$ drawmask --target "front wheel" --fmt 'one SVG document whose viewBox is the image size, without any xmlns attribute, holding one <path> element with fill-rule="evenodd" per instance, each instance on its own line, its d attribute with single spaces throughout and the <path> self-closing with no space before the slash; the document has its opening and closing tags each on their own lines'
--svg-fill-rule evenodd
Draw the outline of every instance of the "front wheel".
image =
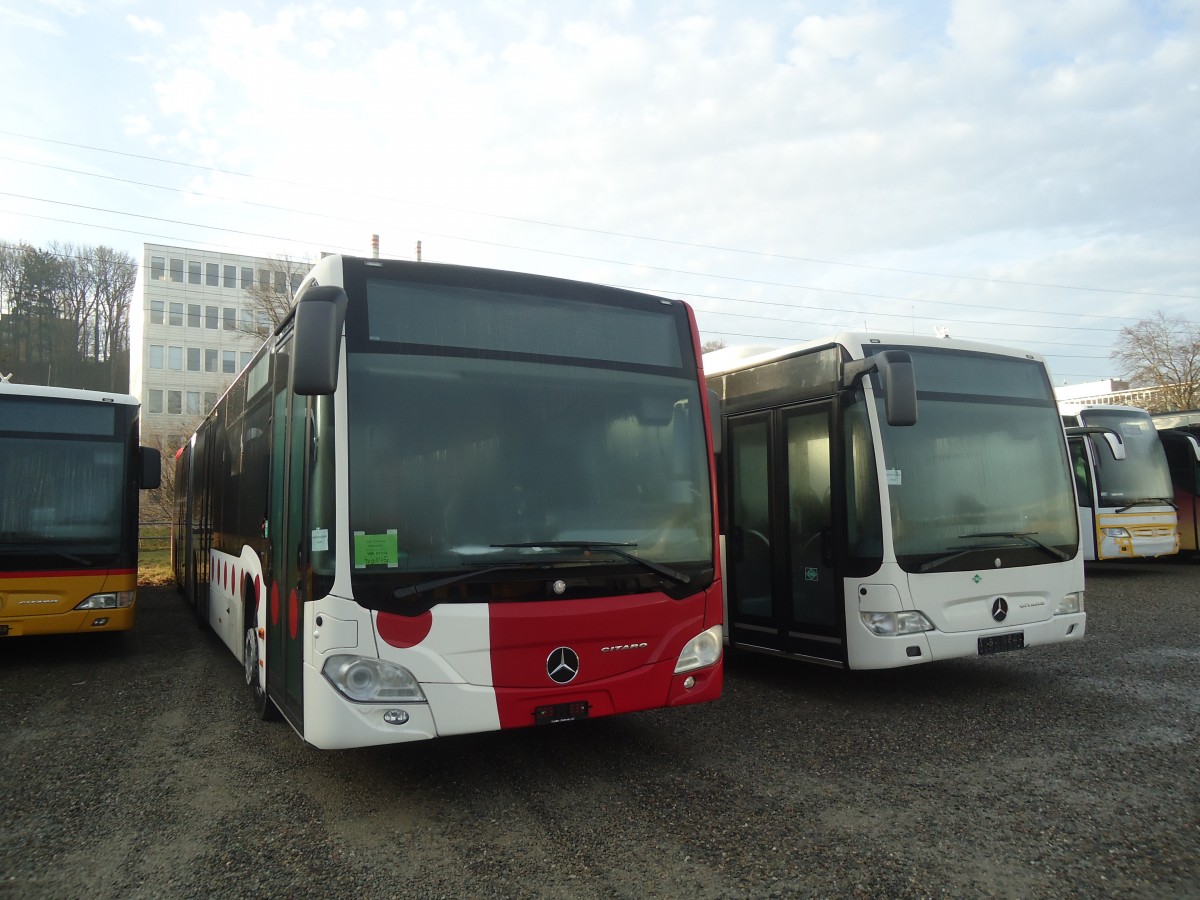
<svg viewBox="0 0 1200 900">
<path fill-rule="evenodd" d="M 256 716 L 261 720 L 266 721 L 277 719 L 279 714 L 267 691 L 265 683 L 265 667 L 260 665 L 258 636 L 255 622 L 252 618 L 246 629 L 244 648 L 244 669 L 246 683 L 252 694 Z"/>
</svg>

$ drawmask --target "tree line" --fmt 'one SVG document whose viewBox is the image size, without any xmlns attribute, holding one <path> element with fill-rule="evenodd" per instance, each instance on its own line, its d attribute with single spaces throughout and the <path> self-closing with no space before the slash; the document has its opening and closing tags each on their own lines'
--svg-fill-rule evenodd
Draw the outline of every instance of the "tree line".
<svg viewBox="0 0 1200 900">
<path fill-rule="evenodd" d="M 13 376 L 13 382 L 127 392 L 129 383 L 129 312 L 139 265 L 131 255 L 105 246 L 90 246 L 53 242 L 43 249 L 24 243 L 0 242 L 0 374 Z"/>
</svg>

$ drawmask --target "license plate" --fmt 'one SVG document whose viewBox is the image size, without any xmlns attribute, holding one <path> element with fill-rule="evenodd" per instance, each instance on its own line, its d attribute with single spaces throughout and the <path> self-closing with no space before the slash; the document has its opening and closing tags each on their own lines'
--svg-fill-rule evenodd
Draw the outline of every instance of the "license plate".
<svg viewBox="0 0 1200 900">
<path fill-rule="evenodd" d="M 978 654 L 982 655 L 1024 649 L 1024 632 L 1013 633 L 978 638 Z"/>
<path fill-rule="evenodd" d="M 578 701 L 576 702 L 540 706 L 535 709 L 535 724 L 544 725 L 588 719 L 590 704 L 586 701 Z"/>
</svg>

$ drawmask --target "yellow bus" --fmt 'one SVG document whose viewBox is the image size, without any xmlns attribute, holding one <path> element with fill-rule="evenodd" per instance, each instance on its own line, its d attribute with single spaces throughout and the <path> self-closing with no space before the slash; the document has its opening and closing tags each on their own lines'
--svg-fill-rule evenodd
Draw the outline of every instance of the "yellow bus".
<svg viewBox="0 0 1200 900">
<path fill-rule="evenodd" d="M 27 635 L 128 630 L 134 625 L 137 575 L 138 490 L 157 488 L 161 474 L 159 452 L 138 445 L 139 404 L 135 397 L 122 394 L 16 384 L 0 378 L 0 638 Z"/>
</svg>

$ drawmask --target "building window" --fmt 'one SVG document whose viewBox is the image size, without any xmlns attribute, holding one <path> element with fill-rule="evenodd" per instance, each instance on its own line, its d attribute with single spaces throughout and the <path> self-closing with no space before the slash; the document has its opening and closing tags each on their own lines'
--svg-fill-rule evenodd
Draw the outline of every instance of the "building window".
<svg viewBox="0 0 1200 900">
<path fill-rule="evenodd" d="M 183 347 L 169 346 L 167 356 L 168 368 L 174 370 L 181 371 L 183 367 Z"/>
<path fill-rule="evenodd" d="M 241 330 L 246 333 L 253 333 L 255 326 L 254 327 L 253 311 L 246 309 L 242 309 L 240 312 L 241 324 Z"/>
<path fill-rule="evenodd" d="M 227 307 L 223 309 L 223 329 L 229 331 L 235 331 L 237 327 L 237 310 L 234 308 Z"/>
<path fill-rule="evenodd" d="M 243 351 L 240 355 L 240 368 L 244 369 L 250 362 L 253 356 L 253 352 L 249 351 Z"/>
<path fill-rule="evenodd" d="M 161 300 L 151 300 L 150 306 L 151 310 L 150 318 L 151 324 L 156 324 L 160 325 L 164 324 L 165 302 Z"/>
<path fill-rule="evenodd" d="M 236 365 L 236 352 L 231 350 L 226 350 L 222 352 L 222 372 L 226 374 L 236 374 L 237 370 Z"/>
<path fill-rule="evenodd" d="M 240 271 L 241 273 L 241 287 L 247 290 L 252 289 L 254 285 L 254 270 L 250 267 L 242 267 Z"/>
<path fill-rule="evenodd" d="M 207 372 L 214 372 L 218 371 L 218 351 L 215 349 L 204 349 L 204 370 Z"/>
<path fill-rule="evenodd" d="M 270 319 L 265 311 L 259 311 L 256 313 L 257 327 L 258 334 L 265 336 L 269 334 L 271 330 Z"/>
<path fill-rule="evenodd" d="M 276 294 L 286 294 L 287 290 L 287 273 L 280 271 L 276 271 L 274 274 L 274 290 Z"/>
<path fill-rule="evenodd" d="M 219 308 L 215 306 L 205 306 L 205 328 L 216 330 L 219 324 Z"/>
<path fill-rule="evenodd" d="M 271 283 L 269 270 L 263 269 L 258 269 L 258 283 L 264 291 L 270 287 Z"/>
<path fill-rule="evenodd" d="M 149 368 L 154 369 L 163 369 L 164 349 L 162 345 L 149 345 Z"/>
<path fill-rule="evenodd" d="M 166 267 L 165 258 L 152 256 L 151 259 L 151 272 L 150 276 L 152 280 L 157 280 L 161 281 L 166 279 Z"/>
<path fill-rule="evenodd" d="M 290 282 L 291 292 L 293 296 L 298 292 L 301 283 L 303 279 L 303 275 L 300 273 L 292 273 L 290 277 Z"/>
<path fill-rule="evenodd" d="M 183 326 L 183 304 L 180 302 L 171 302 L 169 305 L 169 318 L 168 323 L 172 326 Z"/>
<path fill-rule="evenodd" d="M 175 415 L 181 414 L 182 396 L 181 391 L 173 390 L 167 391 L 167 413 Z"/>
<path fill-rule="evenodd" d="M 220 266 L 216 263 L 206 263 L 205 268 L 205 273 L 206 285 L 215 287 L 219 286 Z"/>
<path fill-rule="evenodd" d="M 189 261 L 188 266 L 188 283 L 199 285 L 201 282 L 201 264 L 197 261 Z"/>
<path fill-rule="evenodd" d="M 225 265 L 223 268 L 223 287 L 228 288 L 236 288 L 237 267 L 232 265 Z"/>
<path fill-rule="evenodd" d="M 183 283 L 183 260 L 171 258 L 170 261 L 170 281 L 178 283 Z"/>
<path fill-rule="evenodd" d="M 190 347 L 187 350 L 187 369 L 190 371 L 200 371 L 201 352 L 200 348 Z"/>
<path fill-rule="evenodd" d="M 201 327 L 201 306 L 198 304 L 188 304 L 188 326 L 197 328 Z"/>
<path fill-rule="evenodd" d="M 199 415 L 200 411 L 200 392 L 187 391 L 186 400 L 187 404 L 186 408 L 189 415 Z"/>
<path fill-rule="evenodd" d="M 150 389 L 148 392 L 148 412 L 152 414 L 161 414 L 163 411 L 163 391 L 160 389 Z"/>
<path fill-rule="evenodd" d="M 204 398 L 204 414 L 206 415 L 212 411 L 216 404 L 217 400 L 217 394 L 214 392 L 205 392 L 203 396 Z"/>
</svg>

